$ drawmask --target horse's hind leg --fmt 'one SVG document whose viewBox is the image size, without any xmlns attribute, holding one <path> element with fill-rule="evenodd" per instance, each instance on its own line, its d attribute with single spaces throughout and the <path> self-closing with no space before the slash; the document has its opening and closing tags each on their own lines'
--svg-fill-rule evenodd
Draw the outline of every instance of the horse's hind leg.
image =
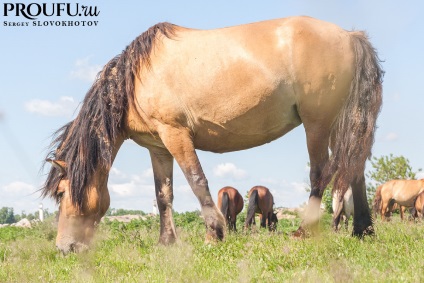
<svg viewBox="0 0 424 283">
<path fill-rule="evenodd" d="M 366 235 L 370 235 L 374 233 L 370 211 L 367 200 L 366 191 L 365 178 L 363 173 L 351 182 L 353 196 L 354 208 L 354 212 L 353 219 L 354 217 L 353 226 L 353 235 L 355 236 L 362 237 Z"/>
<path fill-rule="evenodd" d="M 310 160 L 310 174 L 311 190 L 309 200 L 305 211 L 305 215 L 301 225 L 297 231 L 293 235 L 296 237 L 301 237 L 305 236 L 305 229 L 316 229 L 320 215 L 320 209 L 321 201 L 325 187 L 327 186 L 329 180 L 322 180 L 321 175 L 325 165 L 329 158 L 328 152 L 329 140 L 329 131 L 322 132 L 322 125 L 313 125 L 307 126 L 305 123 L 305 127 L 307 138 L 307 144 Z"/>
<path fill-rule="evenodd" d="M 161 224 L 159 242 L 166 245 L 175 242 L 177 236 L 176 235 L 175 227 L 172 216 L 173 188 L 172 189 L 173 171 L 173 157 L 168 151 L 160 149 L 161 150 L 150 150 L 150 153 L 154 175 L 155 190 L 160 216 L 160 226 Z"/>
<path fill-rule="evenodd" d="M 263 211 L 262 215 L 261 213 L 260 222 L 260 227 L 262 228 L 266 228 L 267 219 L 269 218 L 268 215 L 270 213 Z"/>
<path fill-rule="evenodd" d="M 178 163 L 194 193 L 198 199 L 201 206 L 202 215 L 204 219 L 207 229 L 206 242 L 213 240 L 221 240 L 224 238 L 225 228 L 225 221 L 224 217 L 215 204 L 210 193 L 207 180 L 202 169 L 196 153 L 190 133 L 186 128 L 181 129 L 163 125 L 158 130 L 161 139 L 166 147 Z"/>
</svg>

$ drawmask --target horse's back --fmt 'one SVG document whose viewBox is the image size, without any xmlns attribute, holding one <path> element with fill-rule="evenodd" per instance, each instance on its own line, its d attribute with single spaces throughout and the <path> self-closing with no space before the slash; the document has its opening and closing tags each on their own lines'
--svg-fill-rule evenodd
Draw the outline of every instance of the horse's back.
<svg viewBox="0 0 424 283">
<path fill-rule="evenodd" d="M 212 30 L 196 30 L 177 27 L 174 39 L 162 37 L 151 57 L 151 69 L 144 68 L 136 88 L 137 102 L 143 113 L 149 118 L 162 124 L 182 126 L 188 128 L 193 134 L 195 148 L 217 152 L 240 150 L 260 145 L 278 138 L 302 123 L 310 123 L 311 113 L 313 122 L 320 120 L 328 127 L 333 121 L 349 93 L 349 88 L 352 77 L 354 55 L 352 51 L 348 32 L 333 24 L 306 17 L 294 17 Z"/>
</svg>

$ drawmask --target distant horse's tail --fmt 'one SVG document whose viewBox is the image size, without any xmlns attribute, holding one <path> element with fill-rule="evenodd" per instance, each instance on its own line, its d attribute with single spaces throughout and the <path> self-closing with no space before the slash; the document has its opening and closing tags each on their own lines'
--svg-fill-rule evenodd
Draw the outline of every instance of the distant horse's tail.
<svg viewBox="0 0 424 283">
<path fill-rule="evenodd" d="M 373 203 L 372 210 L 375 218 L 377 217 L 378 213 L 381 209 L 381 203 L 382 199 L 381 194 L 381 190 L 383 185 L 381 185 L 377 187 L 375 197 L 373 201 Z"/>
<path fill-rule="evenodd" d="M 229 197 L 227 192 L 224 192 L 222 195 L 222 200 L 220 209 L 226 220 L 227 221 L 228 221 L 229 215 Z"/>
<path fill-rule="evenodd" d="M 332 154 L 322 173 L 322 180 L 326 185 L 334 176 L 334 189 L 340 190 L 349 186 L 352 181 L 363 176 L 366 159 L 370 157 L 373 143 L 376 126 L 376 120 L 380 110 L 382 102 L 382 79 L 384 72 L 381 68 L 379 59 L 375 50 L 372 46 L 363 32 L 350 32 L 351 41 L 356 57 L 356 68 L 353 79 L 351 83 L 350 94 L 344 106 L 340 112 L 333 125 L 331 132 L 331 146 Z"/>
<path fill-rule="evenodd" d="M 247 217 L 245 223 L 245 227 L 246 227 L 250 226 L 255 215 L 255 213 L 256 207 L 258 203 L 258 192 L 257 190 L 253 190 L 251 194 L 250 194 L 247 212 Z"/>
</svg>

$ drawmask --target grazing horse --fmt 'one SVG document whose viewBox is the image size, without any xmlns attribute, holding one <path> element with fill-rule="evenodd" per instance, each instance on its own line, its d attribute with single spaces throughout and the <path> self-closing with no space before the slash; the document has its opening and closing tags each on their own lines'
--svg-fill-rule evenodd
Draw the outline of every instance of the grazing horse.
<svg viewBox="0 0 424 283">
<path fill-rule="evenodd" d="M 248 196 L 249 201 L 247 211 L 247 216 L 245 222 L 245 228 L 249 228 L 253 223 L 255 226 L 255 213 L 260 213 L 260 226 L 264 228 L 268 225 L 269 231 L 275 231 L 278 220 L 277 216 L 273 209 L 274 201 L 273 196 L 267 187 L 259 186 L 255 186 L 249 191 Z"/>
<path fill-rule="evenodd" d="M 244 204 L 243 198 L 236 188 L 227 186 L 219 190 L 218 194 L 218 198 L 217 205 L 227 222 L 230 231 L 231 230 L 236 231 L 236 219 L 238 214 L 242 211 Z"/>
<path fill-rule="evenodd" d="M 384 220 L 388 213 L 393 210 L 393 206 L 396 202 L 400 207 L 401 219 L 404 220 L 404 207 L 412 207 L 416 205 L 416 201 L 418 196 L 424 191 L 424 179 L 420 180 L 392 180 L 385 183 L 378 188 L 377 189 L 376 196 L 374 200 L 374 209 L 380 209 L 381 219 Z"/>
<path fill-rule="evenodd" d="M 381 194 L 381 189 L 383 186 L 381 185 L 377 187 L 373 203 L 373 209 L 374 218 L 377 219 L 377 217 L 381 210 L 381 200 L 380 202 Z M 385 213 L 385 217 L 390 217 L 395 210 L 399 209 L 400 215 L 401 215 L 401 219 L 403 219 L 404 212 L 406 208 L 403 206 L 401 206 L 396 203 L 395 203 L 390 207 L 388 207 Z"/>
<path fill-rule="evenodd" d="M 222 240 L 225 235 L 225 219 L 211 197 L 208 183 L 195 149 L 220 153 L 242 150 L 266 144 L 282 136 L 303 123 L 305 130 L 310 161 L 311 191 L 305 217 L 296 234 L 302 236 L 305 230 L 314 227 L 318 220 L 322 193 L 329 181 L 334 177 L 336 189 L 352 185 L 355 210 L 353 235 L 361 236 L 373 232 L 371 217 L 366 198 L 364 171 L 365 162 L 371 153 L 377 117 L 382 104 L 382 80 L 383 74 L 377 54 L 364 33 L 359 31 L 348 32 L 333 24 L 308 17 L 292 17 L 212 30 L 197 30 L 166 23 L 157 23 L 139 36 L 104 66 L 86 95 L 76 118 L 58 130 L 54 135 L 46 161 L 53 164 L 42 189 L 42 196 L 51 196 L 61 205 L 56 246 L 65 253 L 84 247 L 90 242 L 94 228 L 106 211 L 110 201 L 107 185 L 109 172 L 120 147 L 127 138 L 149 150 L 153 170 L 156 195 L 160 217 L 160 244 L 174 243 L 177 236 L 172 215 L 173 189 L 173 161 L 177 162 L 199 202 L 206 227 L 206 241 Z M 329 158 L 329 147 L 333 154 Z"/>
<path fill-rule="evenodd" d="M 333 222 L 332 226 L 335 231 L 338 231 L 339 222 L 342 217 L 344 217 L 345 227 L 348 228 L 348 222 L 350 217 L 354 215 L 354 205 L 353 200 L 352 189 L 350 186 L 346 191 L 342 197 L 341 195 L 342 191 L 333 191 L 332 207 L 333 211 Z"/>
</svg>

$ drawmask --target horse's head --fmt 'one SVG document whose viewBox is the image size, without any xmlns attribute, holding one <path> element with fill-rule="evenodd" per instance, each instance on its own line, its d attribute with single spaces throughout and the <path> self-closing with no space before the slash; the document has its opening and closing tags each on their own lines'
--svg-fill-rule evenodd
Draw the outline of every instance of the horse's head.
<svg viewBox="0 0 424 283">
<path fill-rule="evenodd" d="M 87 189 L 80 191 L 85 193 L 77 199 L 71 191 L 70 180 L 67 171 L 67 165 L 64 161 L 50 160 L 46 160 L 52 164 L 54 168 L 58 169 L 60 176 L 56 191 L 54 194 L 59 204 L 58 231 L 56 241 L 56 246 L 62 253 L 66 254 L 70 252 L 79 252 L 85 250 L 93 237 L 95 228 L 97 224 L 108 209 L 110 202 L 109 194 L 106 185 L 107 179 L 95 173 L 93 180 Z"/>
</svg>

